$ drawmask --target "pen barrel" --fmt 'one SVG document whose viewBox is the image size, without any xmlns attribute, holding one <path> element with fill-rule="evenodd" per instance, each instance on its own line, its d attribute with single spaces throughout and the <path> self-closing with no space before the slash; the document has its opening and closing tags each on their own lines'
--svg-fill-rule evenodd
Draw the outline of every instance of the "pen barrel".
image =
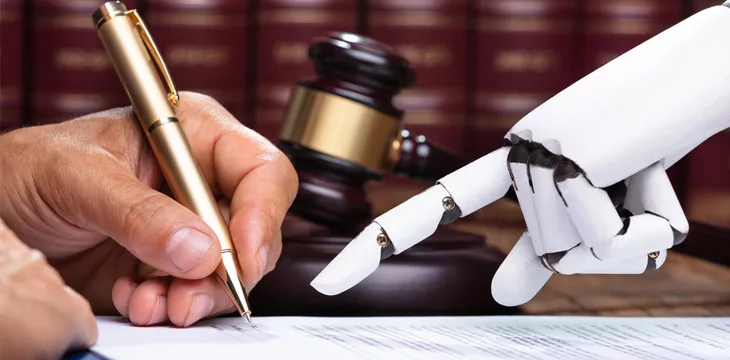
<svg viewBox="0 0 730 360">
<path fill-rule="evenodd" d="M 177 116 L 168 98 L 167 91 L 157 71 L 154 60 L 151 56 L 141 36 L 139 26 L 127 15 L 125 6 L 118 2 L 112 2 L 104 5 L 100 10 L 107 10 L 100 14 L 98 9 L 94 17 L 101 42 L 104 46 L 142 126 L 147 129 L 158 120 Z"/>
<path fill-rule="evenodd" d="M 177 201 L 203 219 L 217 236 L 223 250 L 233 250 L 232 242 L 229 234 L 228 227 L 223 218 L 219 207 L 195 158 L 182 128 L 175 118 L 155 127 L 151 132 L 146 132 L 152 149 L 158 160 L 160 168 L 166 179 L 173 195 Z"/>
<path fill-rule="evenodd" d="M 168 97 L 168 93 L 161 79 L 153 59 L 141 36 L 141 22 L 134 22 L 121 2 L 107 2 L 96 11 L 93 17 L 101 40 L 136 113 L 139 122 L 146 135 L 164 176 L 176 200 L 202 218 L 212 229 L 218 238 L 223 250 L 233 250 L 230 234 L 219 208 L 196 159 L 195 159 L 190 145 Z"/>
</svg>

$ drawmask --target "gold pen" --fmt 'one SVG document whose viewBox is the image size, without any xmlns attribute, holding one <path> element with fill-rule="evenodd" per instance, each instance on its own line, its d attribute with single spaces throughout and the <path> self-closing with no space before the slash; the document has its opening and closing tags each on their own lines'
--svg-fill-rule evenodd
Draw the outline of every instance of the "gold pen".
<svg viewBox="0 0 730 360">
<path fill-rule="evenodd" d="M 222 247 L 222 261 L 216 272 L 226 286 L 239 314 L 251 321 L 246 292 L 240 277 L 240 269 L 229 231 L 210 188 L 207 183 L 172 106 L 178 104 L 179 96 L 164 62 L 144 23 L 136 10 L 128 10 L 120 1 L 108 1 L 101 6 L 91 15 L 99 36 L 124 87 L 169 186 L 176 200 L 202 218 L 214 231 Z M 161 80 L 156 65 L 164 78 L 169 92 Z"/>
</svg>

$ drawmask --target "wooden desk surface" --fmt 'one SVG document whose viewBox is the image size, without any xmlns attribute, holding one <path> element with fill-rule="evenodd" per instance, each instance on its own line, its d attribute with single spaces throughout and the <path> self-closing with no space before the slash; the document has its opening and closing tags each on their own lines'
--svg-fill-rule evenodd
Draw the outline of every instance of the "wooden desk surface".
<svg viewBox="0 0 730 360">
<path fill-rule="evenodd" d="M 638 316 L 730 316 L 730 268 L 671 250 L 665 264 L 656 272 L 640 275 L 569 275 L 553 276 L 535 298 L 520 308 L 524 314 Z M 501 201 L 484 208 L 480 212 L 449 225 L 459 230 L 482 234 L 486 237 L 488 243 L 506 253 L 511 249 L 525 228 L 517 204 Z M 386 211 L 424 189 L 424 184 L 412 186 L 390 185 L 378 185 L 371 188 L 372 200 L 377 214 Z M 491 283 L 491 275 L 485 278 L 485 287 Z"/>
</svg>

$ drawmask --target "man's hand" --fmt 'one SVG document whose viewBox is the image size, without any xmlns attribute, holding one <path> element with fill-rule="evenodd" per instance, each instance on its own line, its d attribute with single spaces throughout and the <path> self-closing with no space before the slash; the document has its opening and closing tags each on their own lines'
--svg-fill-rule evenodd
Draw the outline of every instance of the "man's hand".
<svg viewBox="0 0 730 360">
<path fill-rule="evenodd" d="M 20 241 L 0 220 L 0 359 L 59 359 L 67 350 L 85 349 L 91 347 L 96 341 L 98 333 L 95 320 L 88 302 L 78 294 L 66 286 L 56 270 L 49 265 L 41 252 L 31 249 Z"/>
<path fill-rule="evenodd" d="M 169 321 L 179 326 L 188 326 L 204 317 L 234 311 L 233 307 L 222 285 L 213 273 L 220 261 L 220 246 L 213 232 L 200 218 L 165 194 L 165 184 L 156 160 L 130 107 L 90 115 L 63 123 L 19 130 L 0 137 L 0 192 L 7 194 L 7 201 L 0 205 L 0 217 L 29 245 L 42 251 L 72 287 L 89 299 L 96 314 L 112 313 L 115 309 L 136 324 L 146 325 Z M 242 125 L 210 97 L 184 92 L 176 111 L 206 178 L 230 217 L 230 230 L 242 269 L 243 280 L 249 291 L 267 273 L 273 269 L 281 251 L 281 223 L 296 194 L 298 181 L 296 172 L 284 154 L 260 135 Z M 172 276 L 148 278 L 153 268 Z"/>
</svg>

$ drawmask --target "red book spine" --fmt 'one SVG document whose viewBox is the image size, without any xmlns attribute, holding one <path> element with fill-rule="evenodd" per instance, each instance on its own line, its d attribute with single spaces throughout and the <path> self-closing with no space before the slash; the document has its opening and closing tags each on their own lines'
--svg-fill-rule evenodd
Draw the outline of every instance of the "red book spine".
<svg viewBox="0 0 730 360">
<path fill-rule="evenodd" d="M 730 227 L 730 157 L 730 129 L 715 135 L 704 142 L 687 155 L 683 161 L 687 163 L 683 169 L 685 174 L 684 207 L 688 217 L 693 220 L 723 227 Z M 723 4 L 723 0 L 690 0 L 689 16 L 710 7 Z"/>
<path fill-rule="evenodd" d="M 32 111 L 31 124 L 48 124 L 119 106 L 129 106 L 129 100 L 104 49 L 91 19 L 91 14 L 101 3 L 97 1 L 72 1 L 38 0 L 34 5 L 32 40 L 33 44 L 32 79 Z M 123 1 L 128 9 L 136 9 L 137 1 Z"/>
<path fill-rule="evenodd" d="M 476 93 L 474 97 L 474 110 L 476 114 L 469 133 L 469 154 L 478 157 L 493 151 L 503 144 L 503 136 L 518 120 L 543 102 L 575 81 L 575 70 L 577 2 L 570 0 L 482 0 L 477 2 L 476 39 Z"/>
<path fill-rule="evenodd" d="M 581 38 L 582 54 L 580 63 L 582 75 L 586 75 L 601 66 L 623 53 L 633 48 L 682 20 L 684 16 L 684 0 L 615 0 L 611 1 L 593 0 L 586 0 L 582 9 L 583 17 L 582 34 Z"/>
<path fill-rule="evenodd" d="M 240 121 L 246 123 L 248 98 L 247 83 L 249 58 L 248 49 L 251 22 L 249 18 L 251 5 L 251 0 L 225 0 L 194 2 L 167 0 L 147 1 L 148 6 L 145 12 L 145 20 L 170 72 L 177 89 L 199 92 L 212 96 Z"/>
<path fill-rule="evenodd" d="M 469 20 L 470 0 L 442 0 L 432 1 L 410 0 L 370 0 L 366 30 L 368 36 L 388 44 L 409 60 L 416 73 L 416 79 L 413 85 L 395 97 L 395 105 L 405 110 L 404 127 L 416 134 L 424 135 L 431 140 L 459 153 L 463 153 L 465 149 L 466 109 L 468 105 L 469 53 Z"/>
<path fill-rule="evenodd" d="M 277 143 L 286 106 L 288 102 L 291 90 L 301 78 L 315 75 L 312 62 L 308 59 L 308 48 L 314 38 L 335 31 L 357 32 L 359 25 L 358 19 L 359 9 L 357 0 L 260 0 L 256 16 L 257 26 L 255 106 L 254 114 L 256 131 Z"/>
<path fill-rule="evenodd" d="M 24 64 L 23 53 L 24 36 L 23 31 L 24 21 L 22 0 L 0 0 L 0 52 L 2 56 L 0 63 L 0 134 L 23 126 L 23 98 L 24 94 L 23 83 Z"/>
<path fill-rule="evenodd" d="M 581 35 L 581 57 L 580 61 L 581 75 L 586 75 L 617 57 L 655 36 L 683 19 L 685 2 L 681 0 L 616 0 L 612 1 L 586 0 L 581 10 L 583 19 Z M 667 171 L 679 197 L 683 197 L 684 183 L 683 172 L 684 162 L 679 162 Z"/>
</svg>

